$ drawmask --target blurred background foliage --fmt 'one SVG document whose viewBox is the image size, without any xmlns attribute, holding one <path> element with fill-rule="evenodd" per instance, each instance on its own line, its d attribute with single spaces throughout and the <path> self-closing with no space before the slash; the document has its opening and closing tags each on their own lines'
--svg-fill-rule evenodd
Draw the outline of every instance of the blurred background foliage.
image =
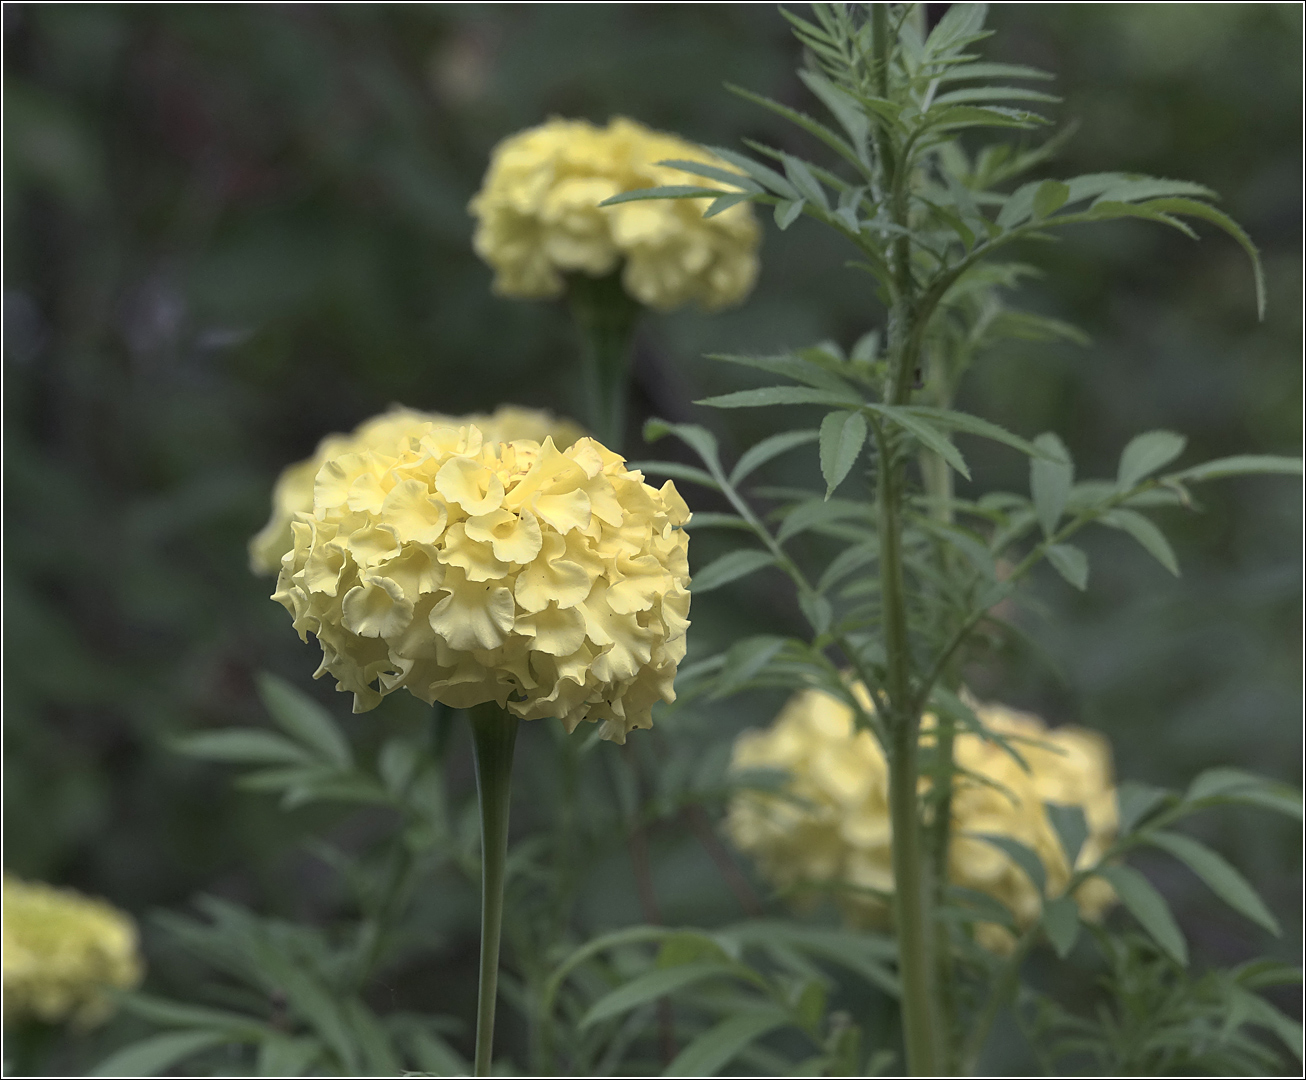
<svg viewBox="0 0 1306 1080">
<path fill-rule="evenodd" d="M 742 134 L 812 155 L 788 127 L 721 90 L 724 79 L 812 109 L 793 74 L 798 50 L 781 18 L 765 6 L 4 5 L 5 867 L 107 897 L 142 918 L 209 893 L 276 915 L 326 923 L 347 904 L 336 877 L 301 845 L 312 832 L 360 848 L 390 826 L 382 811 L 344 816 L 311 806 L 286 814 L 271 797 L 234 790 L 230 772 L 170 752 L 170 735 L 267 721 L 252 676 L 271 670 L 324 701 L 364 748 L 430 723 L 420 704 L 396 697 L 361 719 L 310 674 L 318 661 L 246 566 L 245 541 L 265 520 L 277 471 L 392 402 L 457 414 L 513 402 L 577 413 L 577 348 L 562 305 L 508 302 L 489 295 L 490 272 L 471 253 L 467 206 L 497 140 L 554 114 L 603 121 L 616 112 L 708 144 L 733 145 Z M 960 404 L 1022 433 L 1061 432 L 1083 476 L 1110 475 L 1121 446 L 1137 431 L 1165 426 L 1189 436 L 1186 463 L 1237 452 L 1296 453 L 1301 443 L 1301 7 L 1291 4 L 1238 5 L 997 5 L 989 57 L 1038 65 L 1058 75 L 1058 121 L 1080 123 L 1050 175 L 1130 169 L 1210 185 L 1263 251 L 1269 285 L 1269 314 L 1258 325 L 1246 257 L 1223 236 L 1192 242 L 1140 222 L 1097 227 L 1021 253 L 1047 272 L 1021 303 L 1082 326 L 1092 344 L 1031 344 L 988 357 L 967 379 Z M 1121 776 L 1177 787 L 1202 767 L 1234 763 L 1298 784 L 1301 755 L 1301 489 L 1279 478 L 1247 478 L 1203 488 L 1204 513 L 1167 520 L 1185 575 L 1173 581 L 1123 535 L 1090 538 L 1091 588 L 1081 597 L 1049 574 L 1024 619 L 1032 644 L 967 675 L 980 695 L 1108 733 Z M 760 285 L 746 305 L 725 314 L 648 318 L 637 347 L 635 414 L 707 423 L 737 452 L 763 433 L 756 415 L 708 413 L 691 400 L 746 384 L 702 354 L 854 340 L 882 315 L 835 238 L 801 226 L 780 235 L 768 222 Z M 463 877 L 441 870 L 419 892 L 420 937 L 372 1001 L 470 1016 L 475 954 L 475 893 Z M 656 891 L 666 922 L 709 925 L 741 914 L 684 815 L 668 814 L 649 831 Z M 659 733 L 632 739 L 651 786 L 654 759 L 719 775 L 735 732 L 771 720 L 780 699 L 758 693 L 678 712 Z M 1254 881 L 1283 918 L 1300 909 L 1300 836 L 1285 825 L 1232 811 L 1207 824 L 1209 839 Z M 1194 877 L 1159 860 L 1152 870 L 1201 956 L 1226 964 L 1266 950 L 1299 954 L 1300 925 L 1277 944 L 1215 904 Z M 695 600 L 691 660 L 758 628 L 799 620 L 779 579 Z M 637 892 L 619 827 L 574 918 L 592 931 L 641 919 Z M 1023 458 L 979 444 L 967 446 L 979 489 L 1025 486 Z M 529 835 L 553 780 L 520 767 L 516 832 Z M 470 742 L 455 726 L 447 781 L 459 799 L 471 796 Z M 79 1069 L 120 1035 L 58 1047 L 50 1068 Z M 186 975 L 146 923 L 156 990 Z M 547 757 L 551 735 L 528 724 L 518 758 Z M 815 451 L 793 463 L 794 478 L 815 476 Z M 690 560 L 701 566 L 715 551 L 705 535 Z M 628 454 L 652 457 L 633 435 Z"/>
</svg>

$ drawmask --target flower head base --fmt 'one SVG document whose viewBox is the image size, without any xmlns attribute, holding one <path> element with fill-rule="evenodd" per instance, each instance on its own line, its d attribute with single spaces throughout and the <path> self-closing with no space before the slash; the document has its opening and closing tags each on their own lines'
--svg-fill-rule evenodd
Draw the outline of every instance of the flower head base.
<svg viewBox="0 0 1306 1080">
<path fill-rule="evenodd" d="M 784 769 L 790 776 L 781 792 L 742 792 L 732 803 L 726 827 L 738 848 L 755 855 L 764 874 L 783 889 L 834 885 L 845 913 L 853 922 L 881 922 L 888 912 L 880 898 L 894 889 L 887 764 L 879 744 L 869 731 L 856 731 L 852 709 L 825 693 L 808 689 L 791 699 L 768 730 L 742 733 L 734 746 L 733 769 Z M 984 833 L 1011 837 L 1035 851 L 1045 867 L 1049 898 L 1063 893 L 1071 872 L 1044 803 L 1081 807 L 1089 829 L 1076 866 L 1091 864 L 1106 850 L 1117 824 L 1108 745 L 1097 733 L 1070 727 L 1048 730 L 1039 718 L 992 704 L 975 709 L 988 730 L 1007 738 L 1029 766 L 1029 773 L 1001 746 L 974 733 L 958 733 L 954 746 L 953 834 L 948 860 L 953 883 L 993 896 L 1009 909 L 1018 925 L 1027 926 L 1039 917 L 1043 902 L 1029 878 L 1005 852 L 977 836 Z M 1099 918 L 1115 894 L 1102 879 L 1091 878 L 1076 889 L 1075 898 L 1085 918 Z M 975 931 L 981 944 L 994 951 L 1007 952 L 1013 943 L 1009 931 L 994 923 L 980 923 Z M 866 708 L 872 703 L 860 683 L 853 688 Z"/>
<path fill-rule="evenodd" d="M 632 728 L 650 727 L 653 702 L 674 700 L 673 683 L 688 627 L 687 508 L 671 482 L 655 490 L 603 445 L 584 437 L 561 452 L 551 438 L 489 443 L 476 425 L 435 428 L 390 448 L 346 453 L 326 461 L 316 473 L 312 508 L 292 521 L 294 547 L 283 556 L 275 599 L 290 611 L 302 639 L 315 633 L 324 653 L 318 675 L 329 673 L 355 697 L 355 711 L 365 711 L 402 686 L 421 699 L 462 708 L 493 701 L 524 719 L 559 716 L 570 731 L 582 720 L 604 721 L 603 736 L 621 742 Z"/>
<path fill-rule="evenodd" d="M 554 298 L 563 293 L 565 275 L 581 273 L 600 278 L 621 269 L 625 290 L 639 302 L 663 312 L 692 302 L 709 311 L 740 302 L 751 290 L 757 277 L 760 231 L 748 205 L 741 203 L 705 219 L 709 199 L 639 201 L 600 208 L 602 201 L 626 191 L 662 185 L 710 184 L 698 176 L 655 163 L 666 160 L 689 160 L 728 169 L 729 165 L 694 145 L 623 118 L 613 118 L 605 129 L 586 122 L 555 119 L 506 139 L 495 148 L 485 181 L 468 208 L 478 221 L 474 249 L 496 272 L 494 289 L 502 295 L 523 298 Z"/>
<path fill-rule="evenodd" d="M 52 1023 L 68 1019 L 80 1027 L 89 1027 L 105 1019 L 113 1009 L 106 987 L 128 989 L 139 983 L 142 973 L 135 925 L 129 917 L 105 902 L 39 883 L 29 883 L 5 873 L 3 884 L 3 982 L 5 1022 L 29 1017 Z"/>
<path fill-rule="evenodd" d="M 350 434 L 329 434 L 319 444 L 313 455 L 284 469 L 273 490 L 273 512 L 266 526 L 249 541 L 250 568 L 257 575 L 277 574 L 284 554 L 294 546 L 291 524 L 298 512 L 312 512 L 314 484 L 318 471 L 327 460 L 349 453 L 370 450 L 393 452 L 413 437 L 419 438 L 435 428 L 471 424 L 478 426 L 487 442 L 506 442 L 519 439 L 541 441 L 550 435 L 558 446 L 569 446 L 586 433 L 573 421 L 557 418 L 544 411 L 504 405 L 491 414 L 475 414 L 457 418 L 394 406 L 387 412 L 364 421 Z"/>
</svg>

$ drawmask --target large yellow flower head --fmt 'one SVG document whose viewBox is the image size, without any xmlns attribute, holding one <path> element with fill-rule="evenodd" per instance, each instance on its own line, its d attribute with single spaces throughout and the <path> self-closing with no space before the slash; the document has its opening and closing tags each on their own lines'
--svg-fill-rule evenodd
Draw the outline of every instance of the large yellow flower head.
<svg viewBox="0 0 1306 1080">
<path fill-rule="evenodd" d="M 3 879 L 3 945 L 0 957 L 3 968 L 4 1013 L 6 1022 L 29 1017 L 52 1023 L 68 1019 L 83 1027 L 100 1022 L 112 1012 L 112 1001 L 105 988 L 129 989 L 139 983 L 142 973 L 135 926 L 131 918 L 107 903 L 44 884 L 25 882 L 6 873 Z"/>
<path fill-rule="evenodd" d="M 456 418 L 397 406 L 360 424 L 351 434 L 330 434 L 321 441 L 312 456 L 285 468 L 274 486 L 272 514 L 265 527 L 249 541 L 250 566 L 255 575 L 273 575 L 278 572 L 283 555 L 293 547 L 291 524 L 298 512 L 312 512 L 314 479 L 325 461 L 348 453 L 371 449 L 392 452 L 411 437 L 423 435 L 430 427 L 475 424 L 488 442 L 506 442 L 519 439 L 541 441 L 550 435 L 558 446 L 569 446 L 586 433 L 580 426 L 569 420 L 557 418 L 545 411 L 504 404 L 492 414 L 472 414 Z"/>
<path fill-rule="evenodd" d="M 588 437 L 560 451 L 551 439 L 490 442 L 476 425 L 432 426 L 395 447 L 348 452 L 326 461 L 316 473 L 312 508 L 292 521 L 293 546 L 283 558 L 274 599 L 290 610 L 302 639 L 315 633 L 324 654 L 318 675 L 329 673 L 355 697 L 355 711 L 365 711 L 402 686 L 421 699 L 462 708 L 493 701 L 525 719 L 559 716 L 571 731 L 580 720 L 603 721 L 603 736 L 621 742 L 632 728 L 651 726 L 650 708 L 659 699 L 670 701 L 688 626 L 687 508 L 671 482 L 656 490 L 618 456 Z"/>
<path fill-rule="evenodd" d="M 729 165 L 695 145 L 618 116 L 603 129 L 584 121 L 553 120 L 505 139 L 495 149 L 481 189 L 468 206 L 478 223 L 473 242 L 476 252 L 495 269 L 495 292 L 518 298 L 552 298 L 563 294 L 566 274 L 581 273 L 600 278 L 621 269 L 625 290 L 643 305 L 666 311 L 691 302 L 711 311 L 742 301 L 757 278 L 760 231 L 748 204 L 737 204 L 707 219 L 703 215 L 709 199 L 639 201 L 600 208 L 602 201 L 629 190 L 666 185 L 712 186 L 710 181 L 656 162 L 667 160 L 689 160 L 728 169 Z"/>
<path fill-rule="evenodd" d="M 743 732 L 734 746 L 733 769 L 783 769 L 789 776 L 781 792 L 742 791 L 732 802 L 726 827 L 736 845 L 756 858 L 763 873 L 780 887 L 835 886 L 841 906 L 854 922 L 880 922 L 887 912 L 875 896 L 893 892 L 892 833 L 888 801 L 888 769 L 881 747 L 870 732 L 856 730 L 852 709 L 830 695 L 810 689 L 793 696 L 768 730 Z M 1070 727 L 1048 730 L 1039 718 L 997 705 L 981 705 L 975 710 L 988 729 L 1008 738 L 1030 768 L 1027 773 L 1003 747 L 970 732 L 956 736 L 954 760 L 961 771 L 954 780 L 949 868 L 953 883 L 993 896 L 1009 909 L 1019 926 L 1031 925 L 1041 914 L 1042 900 L 1030 879 L 1006 853 L 975 834 L 1009 836 L 1035 851 L 1045 867 L 1047 896 L 1063 893 L 1071 871 L 1044 803 L 1080 806 L 1090 829 L 1076 866 L 1095 862 L 1108 847 L 1118 822 L 1108 743 L 1097 733 Z M 1078 888 L 1074 897 L 1086 918 L 1099 918 L 1115 897 L 1108 884 L 1092 877 Z M 1007 930 L 995 924 L 979 924 L 976 938 L 989 949 L 1006 952 L 1013 942 Z M 854 687 L 865 708 L 873 706 L 861 684 Z"/>
</svg>

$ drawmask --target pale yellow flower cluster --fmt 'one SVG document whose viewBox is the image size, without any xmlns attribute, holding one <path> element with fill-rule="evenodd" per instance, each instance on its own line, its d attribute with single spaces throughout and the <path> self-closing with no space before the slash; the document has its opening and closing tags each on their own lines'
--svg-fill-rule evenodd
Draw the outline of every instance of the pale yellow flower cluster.
<svg viewBox="0 0 1306 1080">
<path fill-rule="evenodd" d="M 112 1012 L 112 1001 L 105 988 L 128 989 L 138 984 L 143 974 L 135 926 L 130 917 L 107 903 L 44 884 L 25 882 L 6 873 L 3 879 L 3 942 L 0 959 L 3 969 L 4 1012 L 6 1023 L 29 1017 L 52 1023 L 68 1019 L 82 1028 L 100 1022 Z"/>
<path fill-rule="evenodd" d="M 659 491 L 625 468 L 623 459 L 587 437 L 560 451 L 551 439 L 490 442 L 475 425 L 431 426 L 396 446 L 346 453 L 325 462 L 315 476 L 312 510 L 292 521 L 293 546 L 283 558 L 274 598 L 290 611 L 302 639 L 315 633 L 324 654 L 318 675 L 329 673 L 355 697 L 355 711 L 365 711 L 402 686 L 423 700 L 462 708 L 493 701 L 525 719 L 559 716 L 571 731 L 580 720 L 603 721 L 603 736 L 621 742 L 632 728 L 650 726 L 653 702 L 674 699 L 673 684 L 688 625 L 687 508 L 669 480 Z"/>
<path fill-rule="evenodd" d="M 734 748 L 732 769 L 782 769 L 790 776 L 780 792 L 746 791 L 734 797 L 726 829 L 737 846 L 755 857 L 763 874 L 781 888 L 834 887 L 838 901 L 853 922 L 882 922 L 888 910 L 876 896 L 893 892 L 892 833 L 888 802 L 888 768 L 882 749 L 870 732 L 856 730 L 852 709 L 828 694 L 810 689 L 793 696 L 769 729 L 742 733 Z M 1019 926 L 1031 925 L 1041 914 L 1042 900 L 1030 879 L 1005 852 L 974 835 L 987 833 L 1011 837 L 1035 851 L 1046 869 L 1048 897 L 1063 893 L 1071 872 L 1044 802 L 1081 807 L 1090 831 L 1076 862 L 1078 868 L 1100 859 L 1116 829 L 1117 815 L 1108 744 L 1099 734 L 1076 728 L 1047 729 L 1039 718 L 994 704 L 975 708 L 987 728 L 1008 738 L 1030 767 L 1028 773 L 1000 746 L 973 733 L 959 734 L 954 743 L 954 761 L 966 774 L 955 778 L 952 808 L 953 838 L 948 854 L 953 883 L 993 896 L 1010 910 Z M 1085 918 L 1098 918 L 1115 897 L 1107 883 L 1092 877 L 1074 895 Z M 978 924 L 977 941 L 995 951 L 1007 951 L 1013 943 L 1009 932 L 996 924 Z M 874 706 L 859 683 L 853 689 L 868 712 Z"/>
<path fill-rule="evenodd" d="M 393 452 L 413 436 L 421 437 L 431 426 L 477 425 L 487 442 L 507 442 L 520 439 L 539 441 L 551 436 L 558 446 L 567 447 L 586 434 L 580 426 L 569 420 L 557 418 L 545 411 L 504 404 L 492 414 L 472 414 L 456 418 L 397 406 L 362 423 L 351 434 L 331 434 L 322 439 L 312 456 L 285 468 L 274 486 L 272 515 L 264 528 L 249 541 L 250 568 L 257 575 L 276 575 L 284 555 L 293 545 L 291 524 L 298 512 L 312 513 L 314 480 L 320 468 L 329 459 L 366 449 Z"/>
<path fill-rule="evenodd" d="M 666 185 L 716 186 L 714 182 L 656 162 L 667 160 L 688 160 L 729 170 L 729 165 L 697 146 L 623 118 L 613 118 L 604 129 L 587 122 L 555 119 L 506 139 L 495 148 L 483 186 L 468 207 L 478 223 L 473 242 L 476 251 L 495 271 L 495 292 L 516 298 L 552 298 L 563 294 L 566 274 L 580 273 L 599 278 L 621 269 L 626 292 L 645 306 L 665 311 L 693 302 L 707 311 L 740 302 L 751 290 L 758 274 L 760 231 L 748 204 L 738 204 L 707 219 L 703 215 L 710 199 L 638 201 L 600 208 L 602 201 L 629 190 Z"/>
</svg>

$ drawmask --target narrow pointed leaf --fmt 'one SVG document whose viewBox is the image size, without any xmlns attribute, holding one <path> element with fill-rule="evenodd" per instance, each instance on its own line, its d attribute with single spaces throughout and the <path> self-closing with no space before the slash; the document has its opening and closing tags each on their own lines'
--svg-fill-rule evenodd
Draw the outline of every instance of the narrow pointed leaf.
<svg viewBox="0 0 1306 1080">
<path fill-rule="evenodd" d="M 1139 871 L 1127 866 L 1115 865 L 1102 868 L 1096 873 L 1112 885 L 1123 904 L 1145 930 L 1169 956 L 1182 966 L 1186 966 L 1188 961 L 1187 943 L 1164 898 Z"/>
<path fill-rule="evenodd" d="M 763 190 L 762 186 L 748 176 L 704 163 L 679 159 L 670 159 L 657 162 L 657 165 L 674 168 L 710 179 L 717 180 L 748 191 L 759 192 Z"/>
<path fill-rule="evenodd" d="M 1084 842 L 1090 833 L 1083 810 L 1079 805 L 1046 802 L 1045 806 L 1046 812 L 1058 836 L 1069 867 L 1074 868 Z"/>
<path fill-rule="evenodd" d="M 901 427 L 928 448 L 939 454 L 953 469 L 966 478 L 970 479 L 969 471 L 961 454 L 943 432 L 910 408 L 867 403 L 866 407 Z"/>
<path fill-rule="evenodd" d="M 786 405 L 813 404 L 849 408 L 855 408 L 862 404 L 855 394 L 806 387 L 777 386 L 735 392 L 698 400 L 694 404 L 724 408 L 738 408 Z"/>
<path fill-rule="evenodd" d="M 708 466 L 710 471 L 714 476 L 722 472 L 719 459 L 717 440 L 708 430 L 698 425 L 675 424 L 656 418 L 652 418 L 646 422 L 643 433 L 646 442 L 653 442 L 668 434 L 674 435 L 691 447 Z"/>
<path fill-rule="evenodd" d="M 1169 475 L 1166 479 L 1184 482 L 1196 482 L 1238 475 L 1263 474 L 1302 474 L 1304 464 L 1300 458 L 1269 455 L 1237 455 L 1207 462 Z"/>
<path fill-rule="evenodd" d="M 775 563 L 774 557 L 768 553 L 760 551 L 744 550 L 729 553 L 715 560 L 692 577 L 690 587 L 693 594 L 700 594 L 720 587 Z"/>
<path fill-rule="evenodd" d="M 185 755 L 209 760 L 234 763 L 283 764 L 313 764 L 317 759 L 303 747 L 279 735 L 256 729 L 226 729 L 180 736 L 170 742 L 172 749 Z"/>
<path fill-rule="evenodd" d="M 1070 544 L 1055 544 L 1047 548 L 1046 555 L 1049 562 L 1065 580 L 1078 590 L 1085 591 L 1087 584 L 1089 571 L 1088 558 L 1082 550 Z"/>
<path fill-rule="evenodd" d="M 1078 937 L 1080 921 L 1078 906 L 1073 898 L 1063 895 L 1047 901 L 1043 904 L 1042 919 L 1043 927 L 1058 957 L 1064 959 L 1069 955 Z"/>
<path fill-rule="evenodd" d="M 328 711 L 307 695 L 275 676 L 263 671 L 255 677 L 260 697 L 275 722 L 288 734 L 315 753 L 320 759 L 342 768 L 352 767 L 353 759 L 349 744 Z"/>
<path fill-rule="evenodd" d="M 691 185 L 665 185 L 656 187 L 642 188 L 620 193 L 609 198 L 600 203 L 601 207 L 636 201 L 672 199 L 715 198 L 729 193 L 719 188 Z"/>
<path fill-rule="evenodd" d="M 806 204 L 806 200 L 799 198 L 793 199 L 782 199 L 775 204 L 774 219 L 781 231 L 785 231 L 801 215 Z"/>
<path fill-rule="evenodd" d="M 1206 203 L 1187 198 L 1161 198 L 1143 204 L 1145 208 L 1175 214 L 1183 214 L 1199 218 L 1219 227 L 1232 237 L 1243 249 L 1251 261 L 1253 270 L 1258 317 L 1264 318 L 1266 300 L 1264 274 L 1258 251 L 1244 230 L 1228 215 Z"/>
<path fill-rule="evenodd" d="M 1146 833 L 1147 842 L 1166 851 L 1184 863 L 1208 885 L 1214 893 L 1241 914 L 1276 935 L 1281 933 L 1278 922 L 1248 881 L 1218 853 L 1191 837 L 1177 833 L 1161 831 Z"/>
<path fill-rule="evenodd" d="M 789 1022 L 785 1014 L 777 1009 L 758 1013 L 741 1013 L 731 1016 L 699 1035 L 681 1051 L 661 1074 L 668 1077 L 710 1077 L 756 1039 Z"/>
<path fill-rule="evenodd" d="M 1031 457 L 1054 461 L 1060 460 L 1055 454 L 1015 435 L 998 425 L 967 413 L 930 406 L 903 406 L 904 410 L 929 421 L 940 427 L 990 439 L 1018 450 Z"/>
<path fill-rule="evenodd" d="M 227 1041 L 229 1037 L 226 1032 L 204 1031 L 192 1031 L 156 1035 L 126 1046 L 101 1062 L 89 1075 L 98 1077 L 154 1076 L 169 1069 L 193 1055 Z"/>
<path fill-rule="evenodd" d="M 1040 896 L 1044 896 L 1046 884 L 1046 871 L 1040 858 L 1032 849 L 1009 836 L 986 833 L 969 834 L 977 839 L 981 839 L 1005 852 L 1026 874 Z"/>
<path fill-rule="evenodd" d="M 1045 536 L 1051 536 L 1063 514 L 1073 481 L 1074 470 L 1069 453 L 1059 438 L 1054 433 L 1043 433 L 1034 440 L 1034 445 L 1043 452 L 1043 456 L 1030 461 L 1030 490 L 1037 518 Z"/>
<path fill-rule="evenodd" d="M 754 445 L 741 456 L 730 476 L 730 483 L 736 486 L 757 469 L 774 458 L 796 447 L 815 441 L 820 438 L 820 432 L 813 430 L 799 430 L 779 433 L 769 437 Z"/>
<path fill-rule="evenodd" d="M 639 471 L 651 476 L 664 476 L 697 484 L 716 490 L 720 490 L 720 486 L 710 474 L 700 468 L 676 462 L 650 461 L 629 462 L 627 467 L 633 471 Z M 697 525 L 697 514 L 693 523 Z"/>
<path fill-rule="evenodd" d="M 1118 785 L 1116 795 L 1120 835 L 1127 835 L 1166 799 L 1169 793 L 1164 789 L 1151 786 L 1137 781 L 1127 780 Z"/>
<path fill-rule="evenodd" d="M 728 977 L 737 973 L 732 965 L 708 961 L 700 961 L 675 967 L 652 970 L 600 998 L 583 1017 L 579 1025 L 582 1030 L 600 1021 L 620 1014 L 669 994 L 690 984 L 710 978 Z"/>
<path fill-rule="evenodd" d="M 1127 532 L 1131 536 L 1151 555 L 1175 576 L 1179 576 L 1180 572 L 1176 557 L 1167 539 L 1158 527 L 1146 517 L 1136 511 L 1127 509 L 1115 509 L 1104 514 L 1098 519 L 1101 524 Z"/>
</svg>

